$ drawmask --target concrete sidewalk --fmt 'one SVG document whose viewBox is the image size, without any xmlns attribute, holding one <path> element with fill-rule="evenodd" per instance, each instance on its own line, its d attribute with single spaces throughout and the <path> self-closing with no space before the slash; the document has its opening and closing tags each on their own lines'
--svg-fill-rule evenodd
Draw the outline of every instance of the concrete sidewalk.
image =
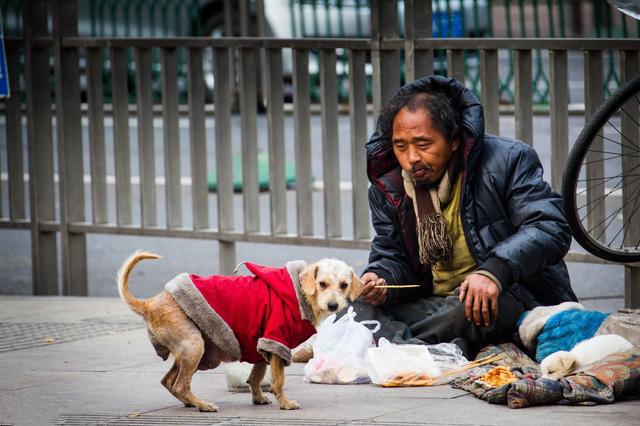
<svg viewBox="0 0 640 426">
<path fill-rule="evenodd" d="M 205 400 L 216 403 L 220 408 L 219 413 L 200 413 L 179 403 L 158 383 L 170 365 L 156 356 L 148 340 L 141 319 L 127 309 L 121 300 L 113 298 L 33 297 L 0 296 L 0 425 L 97 424 L 189 425 L 222 424 L 318 425 L 351 424 L 361 425 L 432 424 L 596 424 L 637 425 L 640 418 L 640 400 L 589 407 L 556 405 L 515 410 L 490 404 L 446 385 L 432 388 L 399 388 L 385 389 L 370 385 L 345 386 L 308 384 L 302 381 L 302 364 L 295 364 L 287 369 L 286 388 L 289 396 L 302 404 L 300 411 L 282 411 L 274 404 L 267 406 L 252 406 L 249 394 L 228 393 L 222 368 L 196 373 L 192 389 Z"/>
</svg>

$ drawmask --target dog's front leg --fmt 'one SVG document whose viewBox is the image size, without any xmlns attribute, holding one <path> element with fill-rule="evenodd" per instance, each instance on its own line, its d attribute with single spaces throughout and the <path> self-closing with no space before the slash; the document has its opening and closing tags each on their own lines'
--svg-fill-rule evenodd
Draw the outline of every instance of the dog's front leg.
<svg viewBox="0 0 640 426">
<path fill-rule="evenodd" d="M 284 380 L 284 361 L 273 353 L 271 356 L 270 362 L 272 377 L 272 391 L 278 400 L 281 409 L 290 410 L 300 409 L 300 405 L 296 401 L 288 399 L 283 390 Z"/>
<path fill-rule="evenodd" d="M 253 404 L 260 405 L 266 404 L 270 404 L 271 402 L 267 396 L 262 392 L 260 385 L 264 377 L 266 370 L 267 364 L 263 362 L 254 365 L 247 381 L 251 389 L 252 397 Z"/>
</svg>

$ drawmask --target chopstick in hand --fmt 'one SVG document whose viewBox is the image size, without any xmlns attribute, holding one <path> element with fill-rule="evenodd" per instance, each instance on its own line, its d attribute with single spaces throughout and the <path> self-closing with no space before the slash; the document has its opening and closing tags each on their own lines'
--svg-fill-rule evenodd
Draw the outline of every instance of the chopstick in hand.
<svg viewBox="0 0 640 426">
<path fill-rule="evenodd" d="M 420 285 L 377 285 L 373 287 L 376 288 L 413 288 L 420 287 Z"/>
</svg>

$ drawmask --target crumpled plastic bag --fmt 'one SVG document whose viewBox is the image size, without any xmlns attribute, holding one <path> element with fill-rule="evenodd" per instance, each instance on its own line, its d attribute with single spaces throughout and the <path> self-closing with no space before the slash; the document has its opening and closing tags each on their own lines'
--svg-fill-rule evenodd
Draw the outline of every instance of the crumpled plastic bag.
<svg viewBox="0 0 640 426">
<path fill-rule="evenodd" d="M 450 343 L 443 343 L 435 345 L 399 345 L 390 343 L 387 339 L 381 338 L 378 343 L 378 347 L 368 348 L 365 363 L 367 372 L 373 383 L 387 387 L 400 386 L 429 386 L 448 382 L 452 379 L 440 377 L 443 373 L 468 363 L 467 359 L 462 355 L 462 351 L 457 345 Z"/>
<path fill-rule="evenodd" d="M 365 358 L 368 348 L 376 346 L 373 334 L 379 330 L 381 324 L 377 321 L 365 321 L 359 322 L 355 321 L 356 314 L 351 306 L 347 313 L 336 321 L 336 314 L 329 316 L 322 324 L 313 343 L 313 358 L 305 365 L 303 380 L 314 383 L 337 384 L 350 384 L 369 383 L 370 379 L 365 368 Z M 375 329 L 371 330 L 366 325 L 375 325 Z"/>
</svg>

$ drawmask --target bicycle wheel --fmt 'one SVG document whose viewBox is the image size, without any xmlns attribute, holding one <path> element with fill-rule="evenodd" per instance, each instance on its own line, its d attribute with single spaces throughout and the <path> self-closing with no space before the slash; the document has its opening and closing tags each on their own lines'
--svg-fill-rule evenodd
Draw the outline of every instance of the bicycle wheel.
<svg viewBox="0 0 640 426">
<path fill-rule="evenodd" d="M 577 242 L 593 255 L 610 261 L 627 263 L 640 261 L 640 119 L 639 115 L 640 89 L 640 74 L 620 88 L 605 102 L 598 109 L 592 118 L 583 129 L 570 153 L 563 177 L 562 190 L 567 218 Z"/>
</svg>

